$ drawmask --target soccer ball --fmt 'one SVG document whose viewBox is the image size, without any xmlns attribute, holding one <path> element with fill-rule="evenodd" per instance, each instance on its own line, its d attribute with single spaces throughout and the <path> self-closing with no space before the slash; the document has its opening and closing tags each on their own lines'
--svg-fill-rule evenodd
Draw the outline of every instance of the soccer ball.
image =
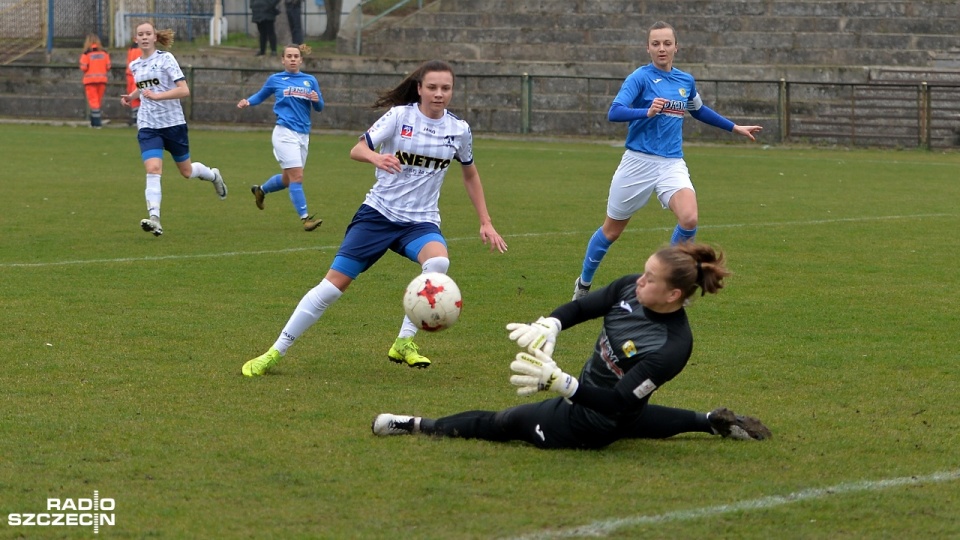
<svg viewBox="0 0 960 540">
<path fill-rule="evenodd" d="M 418 275 L 406 288 L 403 301 L 404 309 L 408 318 L 421 329 L 428 331 L 439 331 L 453 326 L 458 320 L 462 306 L 462 296 L 457 284 L 446 274 L 432 272 Z"/>
</svg>

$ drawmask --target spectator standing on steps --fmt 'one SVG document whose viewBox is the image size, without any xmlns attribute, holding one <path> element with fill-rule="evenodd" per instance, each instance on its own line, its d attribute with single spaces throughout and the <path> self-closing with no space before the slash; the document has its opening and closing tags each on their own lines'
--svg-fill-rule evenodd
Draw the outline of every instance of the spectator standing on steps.
<svg viewBox="0 0 960 540">
<path fill-rule="evenodd" d="M 111 63 L 110 55 L 103 49 L 99 36 L 90 33 L 86 38 L 84 45 L 84 50 L 79 59 L 79 66 L 83 74 L 83 83 L 86 97 L 90 110 L 90 126 L 99 129 L 102 125 L 102 115 L 101 108 L 106 89 Z"/>
<path fill-rule="evenodd" d="M 127 51 L 126 74 L 126 94 L 132 94 L 136 89 L 136 83 L 133 75 L 130 69 L 130 65 L 133 61 L 141 58 L 142 53 L 136 39 L 133 39 L 131 44 Z M 141 103 L 139 99 L 130 102 L 131 113 L 128 122 L 128 126 L 132 126 L 136 125 L 138 111 Z"/>
<path fill-rule="evenodd" d="M 304 35 L 302 23 L 302 0 L 285 0 L 285 11 L 292 38 L 291 39 L 293 44 L 299 45 L 304 43 Z"/>
<path fill-rule="evenodd" d="M 252 20 L 257 26 L 259 34 L 259 51 L 256 56 L 263 56 L 266 52 L 266 47 L 269 42 L 271 56 L 275 56 L 277 52 L 277 37 L 275 27 L 275 20 L 280 11 L 278 6 L 281 0 L 251 0 L 250 5 L 252 16 Z"/>
</svg>

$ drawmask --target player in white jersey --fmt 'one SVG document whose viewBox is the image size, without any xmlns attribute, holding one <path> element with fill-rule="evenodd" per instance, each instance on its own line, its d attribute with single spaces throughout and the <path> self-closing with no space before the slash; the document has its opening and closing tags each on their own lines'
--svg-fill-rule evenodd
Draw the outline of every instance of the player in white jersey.
<svg viewBox="0 0 960 540">
<path fill-rule="evenodd" d="M 284 71 L 271 75 L 259 91 L 247 98 L 239 100 L 237 107 L 241 109 L 260 104 L 272 95 L 274 99 L 273 111 L 276 115 L 276 124 L 272 136 L 274 155 L 281 167 L 283 173 L 272 176 L 264 184 L 251 186 L 257 208 L 263 211 L 266 194 L 289 188 L 289 197 L 306 231 L 313 231 L 321 225 L 322 220 L 309 213 L 302 184 L 304 168 L 308 152 L 311 126 L 311 110 L 322 111 L 324 104 L 318 81 L 315 77 L 300 71 L 304 56 L 311 51 L 310 46 L 302 45 L 288 45 L 283 48 L 282 61 Z"/>
<path fill-rule="evenodd" d="M 216 192 L 222 201 L 227 195 L 227 188 L 218 169 L 209 167 L 199 162 L 191 162 L 187 127 L 180 100 L 189 96 L 190 91 L 183 73 L 174 56 L 168 52 L 157 49 L 157 44 L 168 48 L 172 43 L 174 32 L 169 29 L 157 31 L 152 23 L 144 22 L 136 27 L 136 40 L 141 51 L 141 58 L 135 60 L 128 65 L 136 84 L 136 90 L 121 97 L 121 105 L 128 106 L 139 98 L 141 102 L 137 117 L 139 146 L 146 171 L 146 183 L 145 196 L 149 218 L 141 220 L 141 228 L 157 237 L 163 234 L 160 218 L 162 159 L 165 149 L 172 155 L 180 173 L 185 178 L 196 178 L 213 183 Z"/>
<path fill-rule="evenodd" d="M 390 250 L 419 263 L 423 272 L 446 272 L 449 267 L 448 251 L 439 227 L 438 199 L 441 185 L 452 161 L 460 161 L 465 188 L 479 218 L 481 241 L 502 253 L 508 249 L 506 243 L 493 226 L 487 208 L 479 174 L 473 161 L 472 136 L 469 125 L 446 110 L 453 94 L 454 74 L 449 63 L 435 60 L 424 63 L 395 88 L 380 96 L 374 107 L 391 107 L 360 139 L 350 152 L 351 159 L 372 164 L 376 167 L 376 182 L 348 227 L 343 241 L 324 280 L 304 296 L 272 347 L 264 354 L 245 363 L 241 372 L 246 376 L 260 376 L 274 366 L 298 337 L 321 317 L 325 310 L 337 300 L 354 280 Z M 387 354 L 392 361 L 421 369 L 431 364 L 412 340 L 418 328 L 405 316 L 398 337 Z"/>
<path fill-rule="evenodd" d="M 575 282 L 573 300 L 579 299 L 588 293 L 596 271 L 611 245 L 618 239 L 627 226 L 633 214 L 643 207 L 655 192 L 663 208 L 669 208 L 678 220 L 671 239 L 672 244 L 694 240 L 698 223 L 698 209 L 696 196 L 682 153 L 682 125 L 685 112 L 702 122 L 755 140 L 754 134 L 762 130 L 762 126 L 739 126 L 713 111 L 703 103 L 691 75 L 673 67 L 677 46 L 676 33 L 671 25 L 659 20 L 648 30 L 647 51 L 653 62 L 638 69 L 626 78 L 608 113 L 609 121 L 629 122 L 625 152 L 611 182 L 605 221 L 589 240 L 580 275 Z"/>
</svg>

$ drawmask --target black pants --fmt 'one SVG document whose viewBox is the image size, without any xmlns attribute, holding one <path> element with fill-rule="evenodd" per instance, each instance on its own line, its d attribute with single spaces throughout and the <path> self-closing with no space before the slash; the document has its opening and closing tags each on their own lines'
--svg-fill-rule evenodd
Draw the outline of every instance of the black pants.
<svg viewBox="0 0 960 540">
<path fill-rule="evenodd" d="M 271 52 L 276 53 L 277 51 L 277 36 L 275 30 L 275 24 L 273 20 L 269 21 L 256 22 L 259 32 L 259 51 L 261 55 L 265 53 L 267 43 L 269 42 Z"/>
<path fill-rule="evenodd" d="M 433 420 L 423 419 L 421 423 L 421 432 L 448 437 L 471 438 L 500 442 L 516 440 L 524 441 L 543 449 L 566 448 L 595 449 L 604 447 L 621 438 L 667 438 L 681 433 L 692 432 L 712 433 L 705 413 L 648 404 L 636 422 L 615 432 L 594 428 L 573 420 L 575 406 L 560 397 L 549 400 L 517 406 L 497 412 L 491 411 L 468 411 Z"/>
<path fill-rule="evenodd" d="M 302 8 L 300 2 L 293 4 L 288 3 L 285 7 L 286 14 L 292 37 L 292 43 L 299 45 L 304 42 L 304 38 L 301 13 Z"/>
</svg>

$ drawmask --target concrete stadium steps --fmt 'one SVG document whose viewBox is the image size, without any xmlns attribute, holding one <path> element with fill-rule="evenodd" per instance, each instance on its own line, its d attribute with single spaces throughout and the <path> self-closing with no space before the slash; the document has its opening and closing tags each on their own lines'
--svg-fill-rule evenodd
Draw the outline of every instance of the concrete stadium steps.
<svg viewBox="0 0 960 540">
<path fill-rule="evenodd" d="M 440 0 L 407 17 L 385 21 L 364 32 L 361 42 L 364 56 L 399 58 L 433 58 L 442 43 L 443 57 L 449 60 L 549 61 L 554 62 L 645 62 L 645 31 L 657 19 L 667 20 L 678 29 L 680 49 L 679 61 L 694 64 L 759 64 L 855 66 L 873 65 L 928 66 L 960 46 L 956 32 L 960 21 L 960 3 L 942 0 L 877 2 L 868 0 L 848 2 L 746 0 L 734 2 L 719 0 L 676 0 L 668 3 L 624 0 L 582 0 L 578 1 L 540 0 Z M 343 39 L 343 48 L 353 46 Z"/>
<path fill-rule="evenodd" d="M 895 145 L 912 148 L 917 145 L 922 126 L 916 108 L 920 95 L 920 87 L 895 87 L 876 84 L 826 88 L 822 86 L 793 84 L 790 91 L 791 138 L 795 140 L 807 139 L 840 144 Z M 930 129 L 931 139 L 939 141 L 957 140 L 960 136 L 960 101 L 943 92 L 931 96 L 931 107 L 934 111 Z"/>
</svg>

